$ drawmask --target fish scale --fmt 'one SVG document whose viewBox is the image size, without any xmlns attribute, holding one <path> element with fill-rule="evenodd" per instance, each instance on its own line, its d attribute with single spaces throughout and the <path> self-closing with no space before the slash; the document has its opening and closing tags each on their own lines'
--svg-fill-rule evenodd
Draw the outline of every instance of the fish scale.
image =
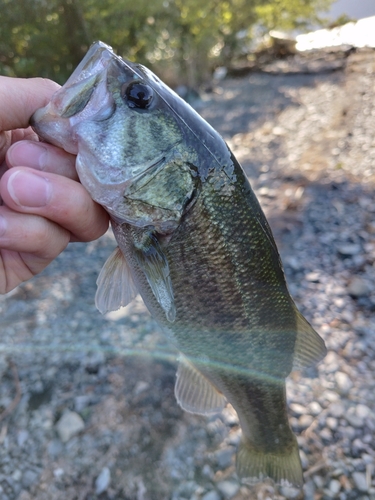
<svg viewBox="0 0 375 500">
<path fill-rule="evenodd" d="M 288 424 L 285 379 L 293 368 L 301 369 L 318 361 L 325 355 L 324 342 L 299 312 L 288 292 L 277 248 L 267 221 L 242 169 L 220 136 L 188 105 L 146 68 L 118 57 L 104 43 L 96 42 L 67 82 L 52 98 L 50 104 L 36 112 L 32 118 L 32 125 L 40 137 L 77 155 L 76 167 L 80 180 L 94 199 L 108 211 L 119 248 L 109 257 L 98 277 L 96 305 L 102 313 L 126 306 L 139 291 L 148 308 L 180 352 L 175 389 L 176 400 L 186 411 L 206 415 L 221 411 L 229 401 L 238 413 L 243 435 L 237 453 L 237 474 L 246 481 L 258 481 L 268 477 L 279 483 L 287 482 L 301 487 L 303 479 L 297 441 Z"/>
</svg>

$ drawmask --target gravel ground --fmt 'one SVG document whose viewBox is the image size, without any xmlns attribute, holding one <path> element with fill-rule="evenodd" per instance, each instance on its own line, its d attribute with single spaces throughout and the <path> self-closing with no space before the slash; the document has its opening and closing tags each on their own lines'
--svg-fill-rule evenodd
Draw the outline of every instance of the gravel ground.
<svg viewBox="0 0 375 500">
<path fill-rule="evenodd" d="M 374 196 L 375 162 L 375 52 L 367 50 L 352 52 L 336 52 L 331 64 L 315 65 L 322 53 L 310 54 L 302 64 L 299 60 L 270 64 L 264 72 L 222 81 L 213 94 L 205 96 L 198 110 L 222 133 L 245 168 L 268 217 L 280 249 L 291 293 L 307 318 L 325 339 L 329 351 L 324 361 L 305 373 L 293 373 L 287 383 L 291 425 L 298 438 L 306 482 L 303 493 L 265 483 L 250 487 L 239 484 L 234 467 L 235 447 L 240 437 L 237 416 L 231 407 L 208 419 L 183 412 L 174 400 L 175 352 L 166 344 L 159 327 L 150 317 L 140 299 L 120 311 L 101 316 L 94 307 L 95 281 L 100 268 L 116 244 L 110 233 L 92 244 L 72 244 L 44 273 L 0 299 L 1 325 L 0 362 L 0 499 L 5 500 L 168 500 L 217 500 L 318 499 L 375 500 L 374 447 L 375 417 L 375 201 Z"/>
</svg>

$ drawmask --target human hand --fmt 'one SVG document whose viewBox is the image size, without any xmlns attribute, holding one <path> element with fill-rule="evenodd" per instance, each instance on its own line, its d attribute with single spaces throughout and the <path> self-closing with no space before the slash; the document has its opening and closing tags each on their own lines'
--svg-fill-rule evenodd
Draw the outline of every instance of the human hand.
<svg viewBox="0 0 375 500">
<path fill-rule="evenodd" d="M 53 81 L 38 78 L 26 79 L 0 77 L 0 205 L 0 249 L 0 293 L 7 293 L 21 283 L 42 271 L 67 245 L 71 241 L 91 241 L 101 236 L 107 230 L 109 218 L 103 208 L 94 202 L 78 180 L 75 168 L 75 157 L 54 146 L 39 142 L 37 136 L 28 125 L 31 116 L 37 109 L 46 105 L 58 87 Z"/>
</svg>

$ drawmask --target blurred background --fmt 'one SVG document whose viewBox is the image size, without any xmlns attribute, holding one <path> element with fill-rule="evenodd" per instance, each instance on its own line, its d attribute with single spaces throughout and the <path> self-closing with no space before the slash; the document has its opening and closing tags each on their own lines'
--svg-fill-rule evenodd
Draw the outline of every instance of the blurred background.
<svg viewBox="0 0 375 500">
<path fill-rule="evenodd" d="M 333 0 L 276 0 L 272 1 L 256 0 L 155 0 L 151 1 L 107 0 L 0 0 L 0 73 L 11 76 L 29 77 L 37 75 L 51 78 L 63 84 L 94 40 L 101 40 L 112 46 L 117 53 L 149 66 L 171 85 L 183 84 L 195 87 L 209 80 L 214 69 L 220 66 L 226 67 L 253 60 L 252 49 L 269 30 L 307 31 L 309 27 L 326 26 L 338 18 L 340 22 L 348 20 L 348 16 L 363 17 L 371 10 L 372 0 L 358 2 L 344 1 L 335 2 L 329 12 Z"/>
</svg>

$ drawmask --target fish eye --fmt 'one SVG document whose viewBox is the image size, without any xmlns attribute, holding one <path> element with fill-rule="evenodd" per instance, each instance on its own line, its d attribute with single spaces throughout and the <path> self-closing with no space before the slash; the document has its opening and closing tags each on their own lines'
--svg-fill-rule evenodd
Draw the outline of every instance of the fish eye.
<svg viewBox="0 0 375 500">
<path fill-rule="evenodd" d="M 127 103 L 129 107 L 134 108 L 147 109 L 150 105 L 152 101 L 153 97 L 153 89 L 149 86 L 140 82 L 133 82 L 128 85 L 124 84 L 121 90 L 121 94 L 123 98 Z"/>
</svg>

